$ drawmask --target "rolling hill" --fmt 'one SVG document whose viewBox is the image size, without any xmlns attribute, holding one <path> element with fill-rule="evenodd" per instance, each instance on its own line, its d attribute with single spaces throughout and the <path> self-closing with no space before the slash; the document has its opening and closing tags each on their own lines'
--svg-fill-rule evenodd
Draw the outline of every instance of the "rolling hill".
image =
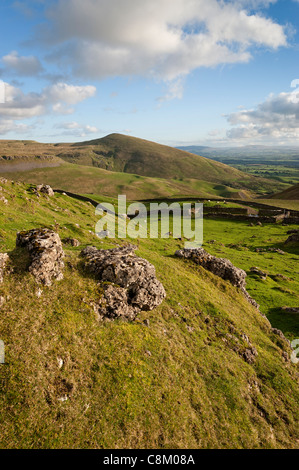
<svg viewBox="0 0 299 470">
<path fill-rule="evenodd" d="M 104 195 L 111 197 L 115 197 L 120 194 L 125 194 L 129 200 L 139 200 L 151 198 L 161 198 L 189 196 L 211 198 L 216 196 L 227 198 L 236 198 L 245 199 L 250 196 L 251 192 L 237 189 L 229 186 L 202 181 L 190 178 L 178 180 L 170 180 L 140 176 L 127 173 L 114 172 L 95 167 L 66 163 L 62 161 L 58 168 L 54 165 L 34 168 L 26 166 L 26 170 L 20 170 L 20 165 L 17 165 L 16 171 L 11 171 L 8 173 L 1 173 L 1 165 L 0 168 L 0 175 L 6 176 L 24 182 L 38 184 L 43 183 L 48 184 L 55 188 L 82 194 Z M 28 165 L 33 165 L 32 161 Z"/>
<path fill-rule="evenodd" d="M 299 184 L 297 184 L 277 194 L 274 194 L 274 195 L 270 197 L 274 199 L 293 200 L 299 200 Z"/>
<path fill-rule="evenodd" d="M 92 164 L 103 167 L 105 165 L 106 169 L 111 170 L 143 175 L 144 176 L 158 177 L 168 179 L 190 177 L 201 180 L 219 183 L 236 181 L 241 178 L 244 178 L 244 174 L 223 164 L 209 160 L 200 156 L 188 153 L 177 149 L 141 139 L 126 136 L 118 134 L 112 134 L 100 139 L 91 141 L 80 144 L 75 144 L 76 148 L 89 149 L 96 155 L 93 157 L 86 157 L 85 164 Z M 82 159 L 76 163 L 83 164 Z M 92 158 L 92 162 L 87 159 Z M 60 156 L 65 159 L 68 157 Z M 73 157 L 72 162 L 75 162 Z"/>
<path fill-rule="evenodd" d="M 203 157 L 145 140 L 118 134 L 112 134 L 101 139 L 73 144 L 42 144 L 32 141 L 0 141 L 0 174 L 10 172 L 14 178 L 19 177 L 23 171 L 22 179 L 33 183 L 30 172 L 38 168 L 44 168 L 59 167 L 56 172 L 62 181 L 63 174 L 67 177 L 67 167 L 63 166 L 63 162 L 106 171 L 107 180 L 107 187 L 109 184 L 109 173 L 119 173 L 133 175 L 170 181 L 170 183 L 162 183 L 176 188 L 171 195 L 189 195 L 192 190 L 195 195 L 214 195 L 222 191 L 224 197 L 229 197 L 230 193 L 246 190 L 253 194 L 268 195 L 283 189 L 284 186 L 277 182 L 248 175 L 236 169 Z M 76 184 L 78 192 L 87 192 L 80 189 L 80 185 Z M 102 193 L 108 194 L 103 187 Z M 150 194 L 150 185 L 146 187 Z M 65 186 L 61 186 L 65 189 L 71 189 Z M 47 182 L 44 178 L 43 182 Z"/>
</svg>

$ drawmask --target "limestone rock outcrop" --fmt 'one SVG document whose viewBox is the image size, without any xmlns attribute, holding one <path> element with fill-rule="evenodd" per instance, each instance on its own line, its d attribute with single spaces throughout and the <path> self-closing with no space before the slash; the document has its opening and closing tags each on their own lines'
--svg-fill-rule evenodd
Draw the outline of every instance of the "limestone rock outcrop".
<svg viewBox="0 0 299 470">
<path fill-rule="evenodd" d="M 160 281 L 156 277 L 155 267 L 146 260 L 136 256 L 135 251 L 138 247 L 130 245 L 109 250 L 99 250 L 94 247 L 88 247 L 82 251 L 81 255 L 85 258 L 85 265 L 86 269 L 95 274 L 97 279 L 108 284 L 102 284 L 103 294 L 100 303 L 95 305 L 95 310 L 100 320 L 106 317 L 113 319 L 120 317 L 129 320 L 134 320 L 137 314 L 142 310 L 149 311 L 160 305 L 166 296 L 164 288 Z"/>
<path fill-rule="evenodd" d="M 246 272 L 234 266 L 228 259 L 220 258 L 211 255 L 202 248 L 197 249 L 186 249 L 178 250 L 175 254 L 176 256 L 181 258 L 192 259 L 195 263 L 200 265 L 207 270 L 220 277 L 225 280 L 227 280 L 233 285 L 237 287 L 241 288 L 245 287 Z"/>
<path fill-rule="evenodd" d="M 47 196 L 52 197 L 54 196 L 54 192 L 50 185 L 38 185 L 36 188 L 36 190 L 40 193 L 46 194 Z"/>
<path fill-rule="evenodd" d="M 0 253 L 0 284 L 3 283 L 3 277 L 5 268 L 8 261 L 9 257 L 7 253 Z"/>
<path fill-rule="evenodd" d="M 272 328 L 272 333 L 279 337 L 279 338 L 289 346 L 290 346 L 290 342 L 285 336 L 282 331 L 276 328 Z"/>
<path fill-rule="evenodd" d="M 78 247 L 80 246 L 80 242 L 77 239 L 73 238 L 64 238 L 66 239 L 62 240 L 64 244 L 71 245 L 73 247 Z"/>
<path fill-rule="evenodd" d="M 205 269 L 220 277 L 224 280 L 228 281 L 233 285 L 239 288 L 243 293 L 248 301 L 258 309 L 259 309 L 259 306 L 255 300 L 251 298 L 249 294 L 246 290 L 246 279 L 247 275 L 245 271 L 241 269 L 234 266 L 228 259 L 222 258 L 218 258 L 206 252 L 202 247 L 198 249 L 186 249 L 178 250 L 175 254 L 176 256 L 181 258 L 190 259 L 197 264 L 201 266 Z"/>
<path fill-rule="evenodd" d="M 31 262 L 29 270 L 33 275 L 38 283 L 48 286 L 52 284 L 53 279 L 58 281 L 63 279 L 63 275 L 62 271 L 64 267 L 64 261 L 63 263 L 64 254 L 60 238 L 56 232 L 46 228 L 37 229 L 26 232 L 18 232 L 16 243 L 17 247 L 26 247 L 30 256 Z"/>
</svg>

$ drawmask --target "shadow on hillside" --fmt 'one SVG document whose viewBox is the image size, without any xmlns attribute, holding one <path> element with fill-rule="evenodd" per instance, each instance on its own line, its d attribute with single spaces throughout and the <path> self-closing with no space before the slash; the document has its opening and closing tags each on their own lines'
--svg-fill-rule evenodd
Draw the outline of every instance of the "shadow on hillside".
<svg viewBox="0 0 299 470">
<path fill-rule="evenodd" d="M 66 258 L 65 261 L 65 265 L 70 269 L 76 269 L 76 270 L 79 274 L 81 276 L 84 278 L 90 279 L 96 282 L 100 282 L 100 281 L 95 274 L 89 271 L 85 266 L 85 262 L 84 258 L 79 255 L 79 260 L 78 257 L 75 260 Z"/>
<path fill-rule="evenodd" d="M 294 243 L 282 244 L 281 245 L 281 249 L 286 252 L 290 254 L 299 255 L 299 248 L 298 243 L 292 242 Z"/>
<path fill-rule="evenodd" d="M 274 242 L 272 243 L 266 242 L 262 244 L 247 246 L 250 250 L 250 251 L 254 252 L 258 250 L 262 253 L 273 253 L 277 252 L 274 250 L 280 250 L 283 252 L 290 254 L 299 255 L 299 248 L 298 244 L 292 243 L 287 244 L 284 242 Z"/>
<path fill-rule="evenodd" d="M 281 330 L 287 337 L 291 336 L 299 339 L 299 327 L 298 314 L 292 314 L 284 312 L 280 307 L 275 308 L 268 309 L 267 316 L 273 328 L 277 328 Z"/>
</svg>

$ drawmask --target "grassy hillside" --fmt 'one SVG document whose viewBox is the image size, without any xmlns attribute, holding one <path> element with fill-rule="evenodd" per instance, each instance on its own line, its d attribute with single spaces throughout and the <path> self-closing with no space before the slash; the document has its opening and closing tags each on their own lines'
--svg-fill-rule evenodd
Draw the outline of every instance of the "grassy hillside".
<svg viewBox="0 0 299 470">
<path fill-rule="evenodd" d="M 56 157 L 55 164 L 60 164 L 61 160 L 78 165 L 95 167 L 114 172 L 138 175 L 153 178 L 161 178 L 187 184 L 190 178 L 193 182 L 193 187 L 202 182 L 227 188 L 231 191 L 248 190 L 254 193 L 267 195 L 285 188 L 281 183 L 248 175 L 236 169 L 215 161 L 177 149 L 141 139 L 126 136 L 119 134 L 112 134 L 103 138 L 87 142 L 72 144 L 41 144 L 30 141 L 0 141 L 0 173 L 9 170 L 11 165 L 13 172 L 34 169 L 31 167 L 25 168 L 29 160 L 35 159 L 38 165 L 47 166 L 53 166 L 52 160 Z M 23 167 L 18 168 L 17 164 L 23 164 Z"/>
<path fill-rule="evenodd" d="M 263 181 L 264 185 L 264 190 L 272 190 L 271 184 L 265 180 L 259 180 L 224 164 L 167 146 L 144 140 L 119 134 L 112 134 L 103 138 L 79 144 L 75 144 L 75 148 L 90 149 L 96 156 L 92 158 L 92 164 L 98 166 L 114 171 L 118 171 L 168 179 L 192 178 L 211 183 L 215 183 L 227 185 L 238 188 L 248 188 L 256 191 L 260 189 Z M 90 157 L 85 160 L 85 164 L 91 164 Z M 70 159 L 74 163 L 75 159 Z M 78 163 L 82 164 L 82 160 Z"/>
<path fill-rule="evenodd" d="M 273 199 L 292 200 L 299 200 L 299 184 L 295 184 L 297 185 L 292 186 L 280 193 L 273 195 Z"/>
<path fill-rule="evenodd" d="M 271 200 L 267 199 L 257 199 L 254 201 L 259 203 L 266 204 L 269 204 L 274 206 L 280 208 L 299 211 L 299 199 L 296 200 L 280 199 L 271 198 Z"/>
<path fill-rule="evenodd" d="M 113 322 L 98 323 L 90 303 L 99 297 L 96 281 L 84 271 L 79 255 L 82 248 L 91 243 L 103 249 L 125 242 L 119 240 L 99 241 L 92 232 L 95 222 L 94 209 L 88 204 L 57 194 L 51 199 L 37 198 L 26 185 L 9 182 L 3 185 L 2 193 L 8 201 L 0 210 L 0 252 L 10 252 L 12 262 L 0 290 L 0 296 L 5 298 L 0 317 L 0 337 L 6 344 L 6 366 L 0 366 L 1 423 L 0 448 L 241 448 L 298 448 L 298 366 L 283 360 L 280 339 L 271 333 L 267 322 L 234 287 L 194 264 L 174 257 L 174 251 L 184 245 L 180 240 L 140 240 L 137 254 L 155 264 L 158 277 L 166 289 L 167 298 L 160 307 L 150 313 L 141 313 L 134 323 Z M 65 279 L 42 289 L 41 298 L 37 296 L 38 287 L 26 268 L 28 260 L 25 252 L 15 248 L 16 231 L 41 226 L 53 227 L 62 237 L 73 236 L 80 240 L 81 248 L 65 247 L 66 259 Z M 205 244 L 213 235 L 227 245 L 233 236 L 231 222 L 227 220 L 226 225 L 206 225 Z M 240 354 L 244 347 L 244 332 L 258 351 L 256 364 L 247 364 Z M 250 227 L 253 245 L 265 243 L 269 236 L 268 229 Z M 262 255 L 252 251 L 249 264 L 267 262 Z M 284 240 L 287 227 L 275 227 L 277 240 Z M 247 229 L 243 225 L 234 232 L 237 239 Z M 213 251 L 234 249 L 208 244 Z M 285 259 L 285 266 L 295 255 L 291 253 Z M 149 326 L 144 325 L 145 318 L 149 320 Z M 67 394 L 67 401 L 59 400 Z"/>
<path fill-rule="evenodd" d="M 105 165 L 107 169 L 150 176 L 159 176 L 163 178 L 186 177 L 192 176 L 197 179 L 213 182 L 234 181 L 245 175 L 222 164 L 177 149 L 141 139 L 118 134 L 112 134 L 103 138 L 80 144 L 76 144 L 76 147 L 89 148 L 96 154 L 99 165 Z"/>
<path fill-rule="evenodd" d="M 282 330 L 287 337 L 291 340 L 299 338 L 299 319 L 298 314 L 289 314 L 284 312 L 280 309 L 285 306 L 292 307 L 297 307 L 299 303 L 299 274 L 297 269 L 299 258 L 299 246 L 291 245 L 285 245 L 289 230 L 298 229 L 298 226 L 284 226 L 273 224 L 265 224 L 261 226 L 249 226 L 248 222 L 205 219 L 204 224 L 204 246 L 207 251 L 218 257 L 230 259 L 234 264 L 247 272 L 247 289 L 250 294 L 260 305 L 260 309 L 269 319 L 274 326 Z M 253 267 L 257 267 L 267 276 L 263 279 L 249 270 Z M 284 252 L 269 251 L 275 249 Z"/>
<path fill-rule="evenodd" d="M 130 174 L 117 172 L 113 172 L 98 168 L 67 163 L 64 163 L 58 167 L 49 167 L 37 168 L 24 171 L 12 171 L 9 173 L 1 173 L 1 164 L 0 167 L 0 175 L 9 177 L 18 181 L 37 184 L 46 183 L 57 189 L 62 189 L 73 192 L 88 193 L 92 193 L 100 197 L 104 195 L 112 197 L 116 197 L 120 194 L 126 194 L 128 198 L 132 200 L 162 197 L 177 197 L 186 196 L 211 197 L 215 196 L 224 197 L 241 197 L 245 193 L 249 195 L 251 192 L 239 191 L 228 186 L 215 184 L 190 178 L 169 180 L 158 178 L 153 178 Z"/>
</svg>

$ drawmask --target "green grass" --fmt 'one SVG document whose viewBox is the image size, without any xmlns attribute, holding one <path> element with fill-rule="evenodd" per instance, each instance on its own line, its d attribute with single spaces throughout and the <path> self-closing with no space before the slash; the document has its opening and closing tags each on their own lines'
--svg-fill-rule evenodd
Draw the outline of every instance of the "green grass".
<svg viewBox="0 0 299 470">
<path fill-rule="evenodd" d="M 56 189 L 63 189 L 67 191 L 101 197 L 116 197 L 120 194 L 125 194 L 129 200 L 165 197 L 178 197 L 189 196 L 208 197 L 238 197 L 238 190 L 227 187 L 192 179 L 169 180 L 145 177 L 138 175 L 108 171 L 98 168 L 64 163 L 58 169 L 49 167 L 33 169 L 25 171 L 10 172 L 9 177 L 18 181 L 37 184 L 43 183 L 49 184 Z M 1 174 L 5 177 L 6 173 Z"/>
<path fill-rule="evenodd" d="M 254 192 L 246 190 L 240 190 L 240 186 L 244 183 L 246 188 L 246 181 L 240 181 L 236 187 L 231 187 L 227 185 L 213 183 L 192 178 L 177 178 L 168 180 L 160 178 L 145 177 L 140 175 L 109 171 L 99 168 L 68 163 L 63 163 L 58 167 L 48 167 L 29 169 L 22 171 L 13 171 L 1 173 L 1 164 L 0 167 L 0 175 L 22 182 L 38 184 L 42 183 L 49 184 L 56 189 L 63 189 L 67 191 L 101 197 L 103 196 L 115 198 L 120 194 L 125 194 L 129 200 L 139 200 L 153 198 L 169 198 L 173 197 L 177 198 L 186 196 L 210 198 L 216 197 L 225 198 L 249 199 L 254 197 Z M 264 189 L 260 181 L 254 185 L 252 189 L 261 195 L 267 193 L 267 189 Z"/>
<path fill-rule="evenodd" d="M 155 264 L 158 277 L 166 288 L 167 298 L 160 307 L 151 312 L 141 312 L 135 322 L 127 323 L 120 321 L 97 323 L 91 304 L 100 296 L 96 281 L 84 271 L 79 253 L 88 243 L 104 249 L 123 242 L 116 240 L 100 241 L 93 232 L 96 219 L 91 205 L 57 194 L 49 200 L 32 195 L 28 186 L 9 183 L 3 186 L 3 193 L 10 203 L 0 211 L 0 252 L 10 252 L 12 262 L 0 290 L 0 295 L 6 298 L 0 317 L 0 337 L 6 344 L 6 366 L 0 366 L 1 423 L 0 448 L 157 448 L 161 449 L 194 448 L 298 448 L 298 387 L 297 366 L 283 361 L 280 342 L 270 331 L 266 321 L 233 286 L 192 263 L 173 256 L 175 250 L 183 246 L 180 240 L 138 240 L 138 254 Z M 42 298 L 36 296 L 38 287 L 26 268 L 29 259 L 24 251 L 15 248 L 16 231 L 40 226 L 54 226 L 62 238 L 72 236 L 80 239 L 81 247 L 75 248 L 64 246 L 66 257 L 65 279 L 48 287 L 42 287 Z M 223 243 L 248 242 L 253 234 L 257 236 L 252 247 L 266 242 L 267 238 L 274 238 L 274 245 L 285 239 L 285 227 L 278 226 L 254 228 L 239 224 L 224 223 L 207 220 L 205 224 L 205 242 L 215 237 Z M 267 256 L 211 244 L 206 247 L 216 255 L 229 254 L 232 261 L 270 268 Z M 240 356 L 246 346 L 241 337 L 245 332 L 258 351 L 257 363 L 249 365 Z M 275 272 L 293 268 L 292 259 L 296 254 L 290 254 L 278 259 L 274 253 Z M 249 287 L 251 292 L 258 283 L 251 279 Z M 65 393 L 69 399 L 64 402 L 58 401 Z M 63 359 L 63 367 L 59 370 L 58 359 Z M 149 328 L 142 322 L 150 319 Z"/>
<path fill-rule="evenodd" d="M 278 181 L 287 185 L 293 185 L 299 182 L 299 169 L 297 168 L 285 166 L 281 165 L 281 160 L 279 160 L 279 165 L 258 164 L 254 162 L 250 165 L 234 165 L 234 167 L 246 173 L 264 178 L 269 178 Z"/>
<path fill-rule="evenodd" d="M 53 187 L 83 194 L 90 193 L 100 196 L 117 197 L 118 194 L 126 194 L 129 199 L 144 198 L 150 194 L 154 197 L 163 196 L 173 196 L 181 193 L 186 194 L 191 194 L 191 188 L 184 184 L 168 182 L 168 181 L 155 178 L 148 178 L 137 175 L 132 175 L 123 173 L 111 172 L 98 168 L 65 163 L 58 168 L 48 168 L 38 169 L 22 172 L 10 173 L 9 176 L 17 180 L 38 184 L 38 182 L 49 184 Z"/>
<path fill-rule="evenodd" d="M 234 264 L 247 272 L 247 289 L 251 296 L 260 304 L 262 313 L 266 315 L 274 326 L 282 330 L 291 339 L 299 338 L 299 320 L 297 315 L 282 313 L 280 309 L 284 306 L 297 307 L 299 303 L 299 279 L 298 264 L 299 246 L 283 244 L 288 237 L 287 232 L 292 229 L 297 229 L 297 226 L 284 226 L 273 224 L 266 224 L 262 227 L 258 226 L 250 227 L 248 223 L 223 220 L 217 220 L 205 219 L 204 224 L 204 231 L 205 249 L 213 255 L 230 259 Z M 250 273 L 250 267 L 257 267 L 268 274 L 267 280 L 262 280 Z M 276 248 L 283 250 L 285 255 L 274 252 L 255 252 L 256 249 L 267 249 Z M 216 240 L 216 243 L 207 243 L 212 240 Z"/>
<path fill-rule="evenodd" d="M 244 205 L 242 205 L 228 201 L 220 202 L 222 201 L 216 201 L 218 202 L 208 200 L 204 202 L 204 206 L 209 208 L 210 207 L 217 207 L 225 209 L 228 208 L 244 208 Z"/>
<path fill-rule="evenodd" d="M 270 199 L 258 199 L 254 202 L 258 202 L 263 204 L 272 205 L 276 207 L 283 208 L 291 210 L 299 211 L 299 200 L 295 200 L 279 199 L 272 198 Z"/>
</svg>

